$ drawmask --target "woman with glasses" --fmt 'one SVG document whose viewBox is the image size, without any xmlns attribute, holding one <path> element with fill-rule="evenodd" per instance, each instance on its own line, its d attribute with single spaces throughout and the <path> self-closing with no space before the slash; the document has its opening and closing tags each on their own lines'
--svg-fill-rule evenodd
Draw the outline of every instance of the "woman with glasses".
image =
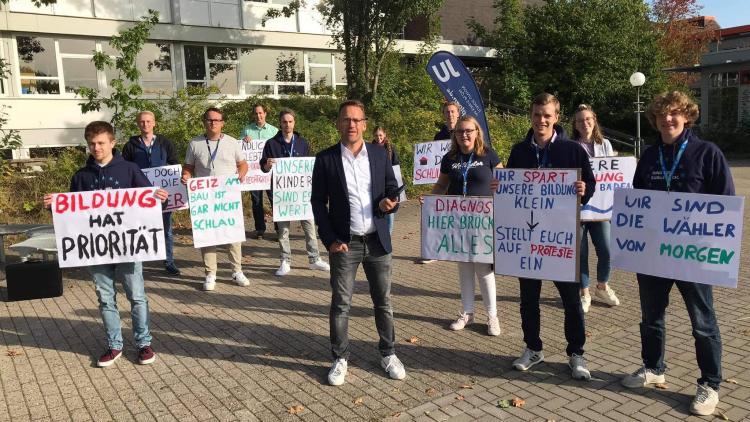
<svg viewBox="0 0 750 422">
<path fill-rule="evenodd" d="M 610 221 L 591 221 L 581 223 L 582 230 L 580 256 L 581 301 L 584 313 L 588 313 L 591 303 L 591 297 L 589 288 L 588 243 L 587 233 L 591 238 L 597 257 L 597 282 L 594 297 L 610 306 L 618 306 L 620 302 L 615 293 L 608 284 L 611 269 L 609 244 L 610 240 Z M 590 105 L 582 104 L 577 107 L 574 117 L 573 140 L 577 142 L 587 153 L 589 157 L 608 157 L 616 155 L 609 141 L 603 137 L 596 115 Z"/>
<path fill-rule="evenodd" d="M 396 153 L 395 147 L 388 138 L 384 128 L 377 125 L 373 131 L 373 137 L 372 144 L 382 147 L 387 151 L 387 156 L 392 166 L 400 165 L 400 162 Z M 394 225 L 395 213 L 387 214 L 387 219 L 389 232 L 392 233 Z"/>
<path fill-rule="evenodd" d="M 484 135 L 477 120 L 470 116 L 464 116 L 459 119 L 451 135 L 452 147 L 442 159 L 440 174 L 431 193 L 438 194 L 473 196 L 492 196 L 493 168 L 503 168 L 500 160 L 495 152 L 485 144 Z M 487 263 L 459 262 L 458 269 L 461 294 L 462 309 L 457 320 L 450 324 L 450 329 L 455 331 L 460 330 L 474 321 L 475 279 L 479 282 L 482 298 L 487 314 L 487 335 L 496 336 L 502 333 L 497 316 L 496 295 L 496 283 L 492 265 Z"/>
</svg>

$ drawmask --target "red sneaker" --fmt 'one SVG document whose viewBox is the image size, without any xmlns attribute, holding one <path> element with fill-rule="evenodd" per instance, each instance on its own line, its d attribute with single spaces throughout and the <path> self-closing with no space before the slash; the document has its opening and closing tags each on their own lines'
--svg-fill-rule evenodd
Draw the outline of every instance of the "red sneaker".
<svg viewBox="0 0 750 422">
<path fill-rule="evenodd" d="M 144 365 L 150 364 L 154 362 L 156 358 L 156 355 L 151 346 L 145 346 L 139 349 L 139 364 Z"/>
<path fill-rule="evenodd" d="M 107 367 L 111 365 L 122 355 L 122 351 L 117 349 L 109 349 L 98 359 L 97 364 L 98 367 Z"/>
</svg>

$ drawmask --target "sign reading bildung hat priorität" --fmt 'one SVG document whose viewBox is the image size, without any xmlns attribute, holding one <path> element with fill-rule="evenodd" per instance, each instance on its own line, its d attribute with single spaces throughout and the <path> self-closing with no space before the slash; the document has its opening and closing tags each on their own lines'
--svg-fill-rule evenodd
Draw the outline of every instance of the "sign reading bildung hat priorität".
<svg viewBox="0 0 750 422">
<path fill-rule="evenodd" d="M 161 201 L 155 197 L 156 187 L 117 189 L 54 194 L 52 203 L 53 221 L 60 268 L 118 263 L 161 260 L 165 259 L 165 252 Z"/>
<path fill-rule="evenodd" d="M 579 202 L 574 183 L 578 178 L 578 169 L 494 169 L 494 176 L 500 183 L 494 194 L 494 221 L 495 273 L 525 278 L 572 282 L 578 281 L 578 252 Z"/>
<path fill-rule="evenodd" d="M 470 197 L 447 195 L 426 195 L 421 210 L 421 256 L 426 259 L 432 259 L 448 261 L 489 263 L 493 262 L 493 202 L 491 197 Z"/>
<path fill-rule="evenodd" d="M 737 287 L 739 271 L 744 209 L 744 197 L 631 189 L 615 190 L 613 215 L 611 225 L 611 257 L 613 266 L 629 271 L 661 277 L 726 287 Z"/>
<path fill-rule="evenodd" d="M 188 179 L 187 184 L 191 218 L 194 248 L 198 248 L 242 242 L 246 241 L 240 183 L 237 174 L 232 175 L 212 176 Z"/>
</svg>

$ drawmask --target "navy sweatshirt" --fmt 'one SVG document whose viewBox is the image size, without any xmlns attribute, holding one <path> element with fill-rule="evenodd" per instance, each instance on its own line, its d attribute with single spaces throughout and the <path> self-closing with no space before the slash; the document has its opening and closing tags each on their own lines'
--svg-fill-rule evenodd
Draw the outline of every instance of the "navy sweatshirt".
<svg viewBox="0 0 750 422">
<path fill-rule="evenodd" d="M 147 149 L 141 140 L 140 136 L 134 136 L 130 137 L 128 142 L 123 146 L 122 155 L 125 160 L 136 163 L 141 169 L 169 165 L 179 164 L 176 154 L 175 146 L 170 140 L 161 135 L 156 135 L 152 144 L 150 151 Z"/>
<path fill-rule="evenodd" d="M 103 167 L 96 163 L 92 155 L 90 155 L 85 166 L 78 170 L 71 179 L 70 192 L 91 191 L 95 190 L 116 189 L 121 189 L 141 187 L 151 187 L 152 185 L 136 164 L 125 160 L 117 151 L 113 151 L 114 155 L 112 160 L 108 164 Z"/>
<path fill-rule="evenodd" d="M 594 194 L 596 182 L 586 151 L 575 142 L 569 139 L 560 125 L 553 125 L 557 136 L 554 142 L 548 144 L 545 149 L 540 150 L 540 158 L 544 156 L 545 150 L 548 157 L 546 168 L 555 168 L 568 169 L 573 168 L 581 170 L 581 179 L 586 185 L 585 193 L 581 200 L 581 204 L 586 204 Z M 533 130 L 530 129 L 523 141 L 513 146 L 505 168 L 530 168 L 535 169 L 540 167 L 537 157 L 536 147 L 533 141 Z"/>
<path fill-rule="evenodd" d="M 275 136 L 267 141 L 264 147 L 260 161 L 261 169 L 265 172 L 264 168 L 268 158 L 285 158 L 290 157 L 290 151 L 293 157 L 312 157 L 308 142 L 305 138 L 301 137 L 297 131 L 293 132 L 294 151 L 291 151 L 291 143 L 287 144 L 280 130 Z"/>
<path fill-rule="evenodd" d="M 644 151 L 637 165 L 633 182 L 633 188 L 666 191 L 666 185 L 659 158 L 659 149 L 663 148 L 663 155 L 667 171 L 671 170 L 678 151 L 681 145 L 687 140 L 687 145 L 671 180 L 670 190 L 678 192 L 684 192 L 735 196 L 735 191 L 732 178 L 727 161 L 721 151 L 715 144 L 701 140 L 689 129 L 685 129 L 679 140 L 672 145 L 663 144 L 660 138 L 657 143 Z"/>
</svg>

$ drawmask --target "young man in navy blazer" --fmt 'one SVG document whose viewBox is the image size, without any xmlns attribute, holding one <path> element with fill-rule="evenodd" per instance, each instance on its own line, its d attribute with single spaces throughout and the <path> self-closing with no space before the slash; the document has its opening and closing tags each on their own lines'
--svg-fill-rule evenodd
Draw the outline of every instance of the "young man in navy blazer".
<svg viewBox="0 0 750 422">
<path fill-rule="evenodd" d="M 357 267 L 362 263 L 370 288 L 377 329 L 380 338 L 378 347 L 382 358 L 380 364 L 392 379 L 403 379 L 406 375 L 404 367 L 395 354 L 395 337 L 390 296 L 392 262 L 391 258 L 392 246 L 386 215 L 397 210 L 397 184 L 392 167 L 383 148 L 364 142 L 364 134 L 367 129 L 364 105 L 355 99 L 340 104 L 337 122 L 341 142 L 317 154 L 313 174 L 311 203 L 320 238 L 329 252 L 332 295 L 330 311 L 330 336 L 334 361 L 328 375 L 329 385 L 342 385 L 345 379 L 349 354 L 348 329 L 348 315 L 351 304 Z"/>
</svg>

